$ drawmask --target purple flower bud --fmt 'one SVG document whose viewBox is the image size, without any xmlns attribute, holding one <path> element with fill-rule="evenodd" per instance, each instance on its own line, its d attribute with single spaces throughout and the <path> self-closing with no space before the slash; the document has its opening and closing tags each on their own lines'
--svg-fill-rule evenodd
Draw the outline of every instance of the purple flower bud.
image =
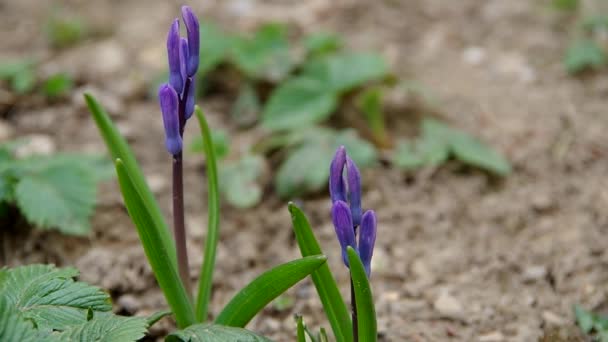
<svg viewBox="0 0 608 342">
<path fill-rule="evenodd" d="M 186 95 L 185 101 L 185 120 L 188 120 L 192 115 L 194 111 L 195 103 L 195 82 L 194 77 L 190 77 L 189 79 L 189 83 L 188 92 Z"/>
<path fill-rule="evenodd" d="M 355 227 L 360 225 L 361 223 L 362 208 L 361 207 L 361 180 L 360 173 L 355 163 L 350 157 L 346 156 L 346 174 L 348 189 L 348 193 L 350 208 L 352 213 L 353 219 L 353 223 Z"/>
<path fill-rule="evenodd" d="M 160 86 L 158 93 L 165 131 L 166 137 L 165 143 L 168 151 L 173 155 L 180 153 L 182 149 L 182 139 L 180 133 L 180 127 L 178 111 L 179 101 L 176 91 L 168 84 L 164 84 Z"/>
<path fill-rule="evenodd" d="M 168 34 L 167 41 L 168 62 L 169 66 L 169 83 L 174 89 L 177 93 L 181 93 L 183 89 L 183 79 L 181 74 L 180 61 L 180 49 L 179 20 L 175 18 L 175 20 L 171 26 Z"/>
<path fill-rule="evenodd" d="M 341 247 L 343 260 L 344 264 L 348 267 L 347 247 L 350 246 L 356 250 L 357 250 L 354 231 L 352 222 L 352 218 L 349 206 L 344 201 L 338 200 L 333 205 L 331 213 L 333 224 Z"/>
<path fill-rule="evenodd" d="M 376 227 L 377 225 L 375 212 L 372 210 L 368 210 L 363 214 L 360 228 L 359 237 L 359 245 L 358 243 L 360 257 L 365 269 L 366 273 L 369 279 L 371 272 L 371 261 L 373 253 L 374 246 L 376 238 Z"/>
<path fill-rule="evenodd" d="M 186 79 L 188 78 L 187 71 L 188 48 L 188 43 L 186 39 L 186 38 L 181 37 L 180 40 L 180 73 L 182 77 L 183 82 L 185 83 Z"/>
<path fill-rule="evenodd" d="M 333 159 L 330 166 L 329 187 L 330 195 L 333 204 L 337 201 L 346 201 L 346 190 L 343 177 L 343 172 L 344 166 L 346 162 L 346 151 L 344 146 L 340 146 L 337 150 Z"/>
<path fill-rule="evenodd" d="M 192 10 L 189 6 L 182 6 L 182 16 L 186 27 L 188 40 L 188 44 L 189 52 L 187 62 L 187 75 L 191 77 L 194 76 L 197 71 L 199 62 L 199 49 L 200 45 L 199 30 L 199 22 L 197 18 L 194 14 Z"/>
</svg>

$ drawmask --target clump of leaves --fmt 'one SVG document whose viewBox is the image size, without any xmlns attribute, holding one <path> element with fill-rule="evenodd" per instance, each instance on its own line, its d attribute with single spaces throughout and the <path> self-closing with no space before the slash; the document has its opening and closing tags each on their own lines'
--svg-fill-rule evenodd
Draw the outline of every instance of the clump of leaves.
<svg viewBox="0 0 608 342">
<path fill-rule="evenodd" d="M 406 169 L 413 169 L 425 166 L 438 166 L 452 157 L 466 164 L 488 171 L 497 175 L 504 176 L 510 173 L 511 167 L 507 160 L 474 137 L 450 127 L 438 120 L 426 118 L 422 121 L 421 136 L 413 142 L 401 141 L 396 149 L 393 161 L 399 167 Z"/>
<path fill-rule="evenodd" d="M 49 19 L 46 26 L 46 31 L 47 37 L 51 45 L 56 48 L 65 48 L 76 44 L 86 37 L 87 29 L 85 22 L 81 18 L 74 16 L 70 16 L 64 13 L 58 12 L 53 13 Z"/>
<path fill-rule="evenodd" d="M 145 317 L 126 317 L 113 314 L 109 295 L 99 288 L 73 280 L 80 273 L 74 268 L 57 268 L 51 265 L 29 265 L 10 269 L 0 269 L 0 340 L 5 341 L 134 341 L 144 337 L 150 322 Z"/>
<path fill-rule="evenodd" d="M 23 61 L 10 61 L 0 64 L 0 79 L 8 82 L 11 90 L 18 94 L 26 94 L 31 92 L 36 88 L 38 83 L 41 82 L 36 73 L 36 63 L 32 60 L 25 60 Z M 46 79 L 42 80 L 41 93 L 50 99 L 55 99 L 66 95 L 74 88 L 74 82 L 71 76 L 66 73 L 58 73 L 50 76 Z"/>
<path fill-rule="evenodd" d="M 568 72 L 574 74 L 583 72 L 589 70 L 598 70 L 604 67 L 608 62 L 607 52 L 603 42 L 608 31 L 608 16 L 603 14 L 580 18 L 574 32 L 575 37 L 567 49 L 563 61 L 565 67 Z M 578 5 L 578 1 L 571 1 L 572 9 L 576 9 Z M 560 0 L 568 4 L 568 1 Z"/>
<path fill-rule="evenodd" d="M 49 98 L 53 99 L 65 96 L 73 89 L 74 85 L 73 80 L 69 74 L 63 73 L 59 73 L 51 76 L 43 83 L 42 88 L 43 93 Z"/>
<path fill-rule="evenodd" d="M 96 156 L 73 154 L 64 154 L 49 156 L 33 156 L 20 159 L 16 158 L 14 151 L 15 144 L 0 145 L 0 207 L 13 206 L 17 207 L 23 216 L 33 225 L 42 229 L 56 229 L 66 234 L 85 235 L 90 231 L 90 224 L 89 220 L 95 207 L 98 182 L 108 178 L 111 174 L 111 164 L 104 159 Z"/>
<path fill-rule="evenodd" d="M 608 342 L 608 317 L 597 314 L 591 312 L 586 310 L 577 304 L 574 308 L 575 319 L 578 325 L 582 332 L 587 335 L 595 335 L 595 340 L 603 342 Z"/>
</svg>

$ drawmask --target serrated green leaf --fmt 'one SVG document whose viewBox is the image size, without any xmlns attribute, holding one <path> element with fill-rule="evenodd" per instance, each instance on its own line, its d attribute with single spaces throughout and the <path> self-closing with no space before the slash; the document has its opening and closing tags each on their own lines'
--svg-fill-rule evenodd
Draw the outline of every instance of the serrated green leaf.
<svg viewBox="0 0 608 342">
<path fill-rule="evenodd" d="M 357 253 L 352 247 L 348 246 L 347 251 L 350 270 L 357 310 L 358 341 L 363 342 L 373 342 L 377 341 L 377 323 L 374 302 L 369 282 L 363 265 Z"/>
<path fill-rule="evenodd" d="M 574 42 L 568 49 L 565 56 L 564 64 L 568 72 L 573 73 L 577 73 L 589 69 L 596 69 L 605 65 L 607 61 L 606 54 L 598 44 L 592 40 L 582 39 Z"/>
<path fill-rule="evenodd" d="M 337 107 L 338 103 L 336 94 L 327 88 L 323 81 L 314 78 L 298 77 L 287 81 L 274 90 L 264 108 L 262 115 L 262 125 L 266 128 L 272 130 L 277 130 L 294 129 L 322 121 L 328 118 Z"/>
<path fill-rule="evenodd" d="M 233 61 L 238 68 L 249 77 L 256 79 L 264 79 L 276 82 L 283 80 L 289 73 L 293 66 L 290 55 L 289 44 L 287 37 L 287 26 L 279 24 L 266 24 L 259 28 L 251 39 L 243 38 L 235 39 L 233 43 L 232 56 Z"/>
<path fill-rule="evenodd" d="M 333 330 L 337 342 L 348 342 L 353 341 L 351 318 L 328 264 L 326 262 L 311 274 L 312 279 L 320 299 L 323 305 L 324 311 Z M 289 203 L 288 208 L 290 212 L 294 231 L 302 257 L 323 254 L 319 244 L 311 228 L 308 220 L 302 211 L 294 203 Z"/>
<path fill-rule="evenodd" d="M 71 91 L 74 85 L 73 79 L 67 74 L 63 73 L 59 73 L 51 76 L 44 82 L 42 86 L 42 90 L 45 95 L 50 98 L 54 98 L 66 95 L 68 93 Z"/>
<path fill-rule="evenodd" d="M 24 319 L 20 313 L 4 296 L 0 296 L 0 341 L 11 342 L 37 342 L 46 341 L 39 334 L 38 330 L 36 329 L 31 321 Z"/>
<path fill-rule="evenodd" d="M 231 109 L 231 117 L 239 126 L 243 127 L 251 125 L 256 122 L 261 110 L 261 104 L 257 94 L 253 85 L 251 82 L 245 82 L 240 88 L 238 96 Z"/>
<path fill-rule="evenodd" d="M 215 68 L 226 59 L 231 47 L 233 40 L 233 38 L 224 32 L 218 27 L 212 23 L 207 21 L 202 21 L 200 24 L 200 35 L 201 39 L 200 44 L 200 57 L 198 73 L 200 77 L 204 76 L 208 72 Z"/>
<path fill-rule="evenodd" d="M 378 80 L 384 77 L 388 74 L 388 66 L 382 56 L 374 53 L 344 53 L 337 55 L 332 55 L 325 58 L 315 59 L 305 66 L 301 77 L 312 78 L 321 81 L 324 86 L 324 90 L 337 93 L 343 93 L 368 82 Z"/>
<path fill-rule="evenodd" d="M 229 154 L 230 150 L 230 143 L 228 135 L 223 131 L 219 130 L 215 130 L 211 132 L 211 137 L 213 145 L 214 152 L 217 159 L 220 160 L 224 158 Z M 204 142 L 202 136 L 197 136 L 190 146 L 190 150 L 194 152 L 200 153 L 204 153 Z"/>
<path fill-rule="evenodd" d="M 190 299 L 180 278 L 174 260 L 172 260 L 166 244 L 160 232 L 166 229 L 164 221 L 156 219 L 153 213 L 152 204 L 143 197 L 139 192 L 125 165 L 121 160 L 117 158 L 116 167 L 120 187 L 127 210 L 136 228 L 146 255 L 155 276 L 174 314 L 179 327 L 185 327 L 195 323 L 195 314 Z"/>
<path fill-rule="evenodd" d="M 264 337 L 257 335 L 250 331 L 240 328 L 230 327 L 214 324 L 205 324 L 207 323 L 193 325 L 183 330 L 171 333 L 165 340 L 167 342 L 224 342 L 228 341 L 249 342 L 272 342 L 272 341 Z"/>
<path fill-rule="evenodd" d="M 340 37 L 335 34 L 327 32 L 316 32 L 307 36 L 304 41 L 304 46 L 306 50 L 308 55 L 314 58 L 336 52 L 341 48 L 343 44 Z"/>
<path fill-rule="evenodd" d="M 71 326 L 86 322 L 86 316 L 88 308 L 98 312 L 106 312 L 111 310 L 110 296 L 100 289 L 81 282 L 76 282 L 72 279 L 78 275 L 78 270 L 71 268 L 58 269 L 51 265 L 30 265 L 7 270 L 0 284 L 0 292 L 10 305 L 16 308 L 24 318 L 32 320 L 39 329 L 63 331 Z"/>
<path fill-rule="evenodd" d="M 219 184 L 221 192 L 229 203 L 239 208 L 248 208 L 253 206 L 259 202 L 262 195 L 262 191 L 259 180 L 264 168 L 264 159 L 256 155 L 246 155 L 236 161 L 226 162 L 219 167 Z"/>
<path fill-rule="evenodd" d="M 96 183 L 94 178 L 89 174 L 81 169 L 55 165 L 38 172 L 27 175 L 20 179 L 15 188 L 15 199 L 21 211 L 28 221 L 42 228 L 56 228 L 62 232 L 69 234 L 84 235 L 88 233 L 90 229 L 89 219 L 93 212 L 96 198 Z"/>
<path fill-rule="evenodd" d="M 275 267 L 265 272 L 239 291 L 218 315 L 215 321 L 216 324 L 238 327 L 243 327 L 260 311 L 271 301 L 324 264 L 327 259 L 325 255 L 318 255 L 301 258 Z"/>
<path fill-rule="evenodd" d="M 147 330 L 148 324 L 145 318 L 141 317 L 127 317 L 110 314 L 95 314 L 92 319 L 83 323 L 69 328 L 58 336 L 61 342 L 67 342 L 94 341 L 99 342 L 134 342 L 144 337 Z"/>
<path fill-rule="evenodd" d="M 325 186 L 329 176 L 329 165 L 336 149 L 343 144 L 347 149 L 351 158 L 356 162 L 359 167 L 363 168 L 374 164 L 377 158 L 375 148 L 369 143 L 361 139 L 351 129 L 337 132 L 329 129 L 315 128 L 304 133 L 301 144 L 290 151 L 288 156 L 279 168 L 275 180 L 275 187 L 280 197 L 287 198 L 318 190 Z"/>
</svg>

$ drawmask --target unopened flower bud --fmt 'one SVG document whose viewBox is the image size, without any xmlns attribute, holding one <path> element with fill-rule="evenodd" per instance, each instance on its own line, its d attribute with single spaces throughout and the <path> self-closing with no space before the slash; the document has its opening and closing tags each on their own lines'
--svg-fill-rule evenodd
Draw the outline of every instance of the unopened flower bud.
<svg viewBox="0 0 608 342">
<path fill-rule="evenodd" d="M 347 252 L 347 247 L 350 246 L 356 250 L 357 249 L 350 208 L 346 202 L 338 200 L 333 205 L 331 212 L 332 219 L 337 237 L 341 246 L 343 261 L 346 266 L 349 266 Z"/>
<path fill-rule="evenodd" d="M 195 82 L 194 77 L 190 77 L 189 80 L 189 85 L 188 92 L 185 96 L 185 120 L 188 120 L 192 115 L 194 111 L 195 103 Z"/>
<path fill-rule="evenodd" d="M 179 102 L 177 93 L 169 84 L 163 84 L 159 89 L 158 95 L 162 114 L 166 138 L 165 142 L 167 150 L 173 155 L 176 155 L 182 151 L 182 139 L 180 133 L 180 127 L 178 111 Z"/>
<path fill-rule="evenodd" d="M 182 6 L 182 16 L 187 30 L 188 46 L 187 73 L 188 77 L 193 77 L 197 71 L 199 62 L 200 35 L 199 28 L 199 22 L 192 10 L 189 6 Z"/>
<path fill-rule="evenodd" d="M 355 163 L 350 157 L 346 156 L 346 176 L 348 191 L 349 203 L 353 219 L 353 223 L 355 227 L 359 226 L 361 223 L 362 208 L 361 207 L 361 178 L 360 173 Z"/>
<path fill-rule="evenodd" d="M 343 172 L 346 161 L 346 151 L 344 146 L 340 146 L 337 150 L 333 159 L 330 166 L 329 186 L 330 196 L 333 204 L 337 201 L 347 201 L 346 194 L 346 190 L 343 177 Z"/>
<path fill-rule="evenodd" d="M 371 272 L 371 261 L 376 238 L 376 227 L 377 225 L 375 211 L 369 210 L 363 214 L 360 227 L 358 248 L 359 246 L 359 255 L 364 266 L 366 273 L 369 279 Z"/>
<path fill-rule="evenodd" d="M 181 74 L 181 64 L 180 60 L 181 40 L 179 33 L 179 20 L 176 18 L 170 28 L 167 39 L 167 46 L 169 70 L 169 83 L 179 95 L 183 89 L 183 83 L 184 81 Z"/>
</svg>

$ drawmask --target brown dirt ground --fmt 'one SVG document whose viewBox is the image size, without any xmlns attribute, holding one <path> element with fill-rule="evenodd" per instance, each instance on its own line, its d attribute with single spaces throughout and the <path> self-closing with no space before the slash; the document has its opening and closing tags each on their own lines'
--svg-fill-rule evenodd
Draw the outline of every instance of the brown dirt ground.
<svg viewBox="0 0 608 342">
<path fill-rule="evenodd" d="M 328 29 L 344 34 L 350 48 L 382 51 L 399 75 L 423 85 L 436 97 L 435 109 L 451 124 L 481 137 L 507 156 L 514 165 L 514 174 L 501 181 L 455 163 L 407 174 L 385 167 L 364 171 L 364 206 L 378 212 L 379 228 L 373 280 L 381 341 L 583 341 L 573 323 L 572 306 L 577 303 L 599 309 L 607 307 L 608 241 L 607 186 L 608 118 L 605 114 L 608 79 L 604 73 L 575 78 L 565 74 L 560 60 L 571 35 L 571 18 L 549 10 L 546 1 L 512 0 L 408 1 L 322 0 L 306 1 L 209 0 L 191 3 L 203 20 L 212 19 L 233 30 L 248 31 L 264 20 L 288 21 L 297 33 Z M 124 0 L 100 2 L 64 1 L 60 4 L 90 21 L 99 35 L 71 49 L 53 53 L 41 33 L 50 5 L 33 0 L 15 1 L 0 1 L 1 58 L 35 55 L 42 62 L 41 74 L 67 69 L 78 79 L 79 89 L 73 98 L 48 105 L 36 97 L 11 99 L 12 106 L 3 108 L 3 138 L 35 137 L 57 150 L 100 152 L 105 150 L 80 96 L 84 88 L 93 91 L 108 108 L 134 148 L 166 215 L 170 207 L 169 159 L 162 146 L 162 124 L 155 101 L 146 97 L 145 82 L 164 64 L 164 36 L 170 19 L 179 14 L 178 2 Z M 165 307 L 114 182 L 103 185 L 90 239 L 69 238 L 56 233 L 27 230 L 3 235 L 3 261 L 10 265 L 41 262 L 78 266 L 83 279 L 108 289 L 115 299 L 116 311 L 143 315 Z M 264 203 L 251 210 L 235 210 L 224 204 L 213 300 L 213 314 L 238 289 L 267 267 L 298 257 L 285 204 L 267 192 Z M 247 327 L 281 341 L 295 340 L 293 313 L 302 313 L 310 326 L 328 326 L 311 283 L 305 280 L 289 292 L 296 302 L 292 308 L 281 311 L 269 307 Z M 206 217 L 202 157 L 191 155 L 186 165 L 187 219 L 193 276 L 198 276 Z M 302 201 L 345 293 L 348 275 L 340 264 L 337 246 L 328 216 L 328 198 L 322 196 Z M 209 113 L 212 126 L 235 131 L 225 116 L 229 99 L 220 95 L 200 103 Z M 239 131 L 236 150 L 243 150 L 260 132 Z M 166 319 L 154 331 L 161 334 L 172 326 Z M 410 111 L 393 119 L 408 122 L 414 117 Z M 192 124 L 187 134 L 193 137 L 197 130 Z"/>
</svg>

